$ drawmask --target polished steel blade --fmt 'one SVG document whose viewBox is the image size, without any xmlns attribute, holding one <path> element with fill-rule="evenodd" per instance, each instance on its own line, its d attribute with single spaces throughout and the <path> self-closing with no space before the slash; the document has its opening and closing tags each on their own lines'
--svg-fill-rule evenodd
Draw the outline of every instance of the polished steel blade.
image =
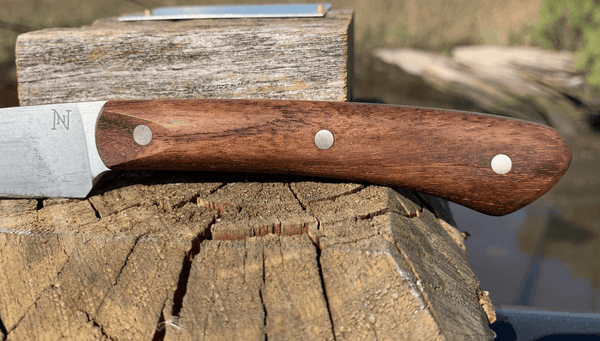
<svg viewBox="0 0 600 341">
<path fill-rule="evenodd" d="M 194 19 L 245 18 L 282 18 L 305 17 L 323 17 L 332 6 L 328 2 L 321 4 L 279 4 L 257 5 L 238 5 L 216 6 L 191 6 L 163 7 L 148 11 L 144 14 L 139 14 L 127 15 L 119 17 L 119 21 L 171 20 Z"/>
<path fill-rule="evenodd" d="M 95 139 L 95 132 L 97 120 L 106 101 L 20 107 L 0 109 L 0 197 L 85 197 L 102 174 L 109 170 L 102 162 L 96 148 Z"/>
</svg>

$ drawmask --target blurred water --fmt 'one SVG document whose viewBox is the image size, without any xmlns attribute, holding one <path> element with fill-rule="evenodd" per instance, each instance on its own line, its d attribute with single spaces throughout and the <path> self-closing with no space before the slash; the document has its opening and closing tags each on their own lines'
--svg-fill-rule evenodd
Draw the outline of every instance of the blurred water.
<svg viewBox="0 0 600 341">
<path fill-rule="evenodd" d="M 587 312 L 600 312 L 599 290 L 592 285 L 592 279 L 574 275 L 568 264 L 549 252 L 549 244 L 553 242 L 552 237 L 555 229 L 568 232 L 569 228 L 557 225 L 557 216 L 546 200 L 539 200 L 521 210 L 503 217 L 491 217 L 452 203 L 450 207 L 459 228 L 469 232 L 470 236 L 465 243 L 473 269 L 480 281 L 482 289 L 490 292 L 491 298 L 495 305 L 522 305 L 552 310 Z M 590 265 L 599 259 L 589 259 Z M 535 245 L 532 249 L 525 245 Z M 540 233 L 529 233 L 536 230 Z"/>
</svg>

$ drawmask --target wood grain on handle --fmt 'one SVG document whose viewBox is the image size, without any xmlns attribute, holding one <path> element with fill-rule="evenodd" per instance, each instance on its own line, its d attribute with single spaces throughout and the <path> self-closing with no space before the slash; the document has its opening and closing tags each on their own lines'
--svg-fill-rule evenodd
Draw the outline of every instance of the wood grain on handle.
<svg viewBox="0 0 600 341">
<path fill-rule="evenodd" d="M 401 187 L 433 194 L 490 215 L 508 214 L 532 202 L 551 188 L 562 176 L 570 164 L 571 153 L 564 139 L 553 129 L 540 125 L 492 116 L 436 109 L 352 103 L 325 102 L 251 100 L 157 100 L 153 101 L 108 101 L 99 120 L 96 138 L 99 152 L 107 167 L 116 169 L 196 170 L 262 172 L 329 177 Z M 512 169 L 502 176 L 491 169 L 491 161 L 497 154 L 506 154 L 512 161 Z M 331 130 L 335 139 L 333 146 L 326 150 L 317 148 L 314 141 L 315 134 L 322 129 Z M 137 125 L 147 125 L 152 131 L 153 137 L 150 143 L 142 146 L 133 141 L 133 131 Z"/>
</svg>

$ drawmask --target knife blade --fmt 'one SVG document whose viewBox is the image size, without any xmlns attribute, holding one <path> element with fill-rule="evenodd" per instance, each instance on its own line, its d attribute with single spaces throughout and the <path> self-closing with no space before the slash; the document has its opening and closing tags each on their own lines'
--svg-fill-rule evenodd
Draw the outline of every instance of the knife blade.
<svg viewBox="0 0 600 341">
<path fill-rule="evenodd" d="M 518 210 L 546 193 L 565 174 L 571 159 L 571 152 L 562 136 L 549 127 L 524 121 L 474 113 L 428 108 L 356 103 L 268 100 L 191 100 L 174 100 L 105 101 L 9 108 L 0 109 L 0 197 L 86 197 L 101 175 L 110 170 L 186 170 L 276 173 L 337 178 L 416 190 L 441 197 L 489 215 L 504 215 Z"/>
</svg>

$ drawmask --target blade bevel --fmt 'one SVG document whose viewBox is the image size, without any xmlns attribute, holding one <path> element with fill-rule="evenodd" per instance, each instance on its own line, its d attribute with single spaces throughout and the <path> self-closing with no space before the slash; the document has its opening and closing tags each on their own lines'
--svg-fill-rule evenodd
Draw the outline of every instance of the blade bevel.
<svg viewBox="0 0 600 341">
<path fill-rule="evenodd" d="M 77 103 L 83 124 L 83 128 L 85 133 L 86 143 L 91 173 L 93 180 L 94 185 L 106 171 L 110 171 L 110 169 L 106 167 L 102 161 L 97 149 L 95 132 L 99 117 L 103 110 L 104 104 L 108 101 L 97 101 L 93 102 L 85 102 Z"/>
</svg>

